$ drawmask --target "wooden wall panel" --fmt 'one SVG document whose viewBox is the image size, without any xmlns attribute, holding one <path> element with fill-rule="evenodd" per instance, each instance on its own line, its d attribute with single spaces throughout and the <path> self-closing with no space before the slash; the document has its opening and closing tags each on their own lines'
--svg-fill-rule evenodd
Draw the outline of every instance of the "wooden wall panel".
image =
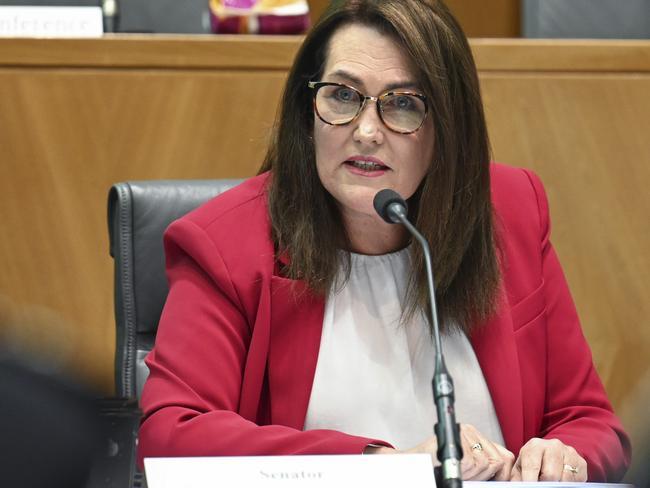
<svg viewBox="0 0 650 488">
<path fill-rule="evenodd" d="M 521 30 L 521 0 L 446 0 L 445 2 L 456 17 L 468 37 L 519 37 Z"/>
<path fill-rule="evenodd" d="M 310 14 L 312 25 L 314 24 L 330 4 L 330 0 L 307 0 L 310 8 Z"/>
<path fill-rule="evenodd" d="M 2 167 L 0 216 L 4 237 L 0 241 L 0 310 L 0 317 L 21 327 L 4 331 L 27 339 L 38 351 L 60 356 L 65 364 L 105 391 L 111 391 L 114 341 L 112 261 L 109 257 L 106 221 L 106 195 L 112 183 L 131 179 L 241 177 L 255 174 L 262 160 L 285 73 L 281 71 L 239 71 L 226 69 L 216 71 L 87 69 L 52 69 L 35 67 L 17 70 L 0 68 L 0 163 Z"/>
<path fill-rule="evenodd" d="M 132 179 L 244 177 L 255 173 L 262 159 L 281 87 L 299 39 L 242 37 L 198 38 L 126 36 L 84 41 L 0 40 L 0 221 L 2 225 L 0 253 L 0 333 L 27 338 L 41 354 L 53 356 L 108 393 L 112 387 L 114 338 L 112 266 L 105 223 L 107 190 L 113 182 Z M 644 280 L 650 273 L 650 195 L 644 182 L 650 181 L 650 154 L 646 140 L 650 130 L 650 41 L 579 41 L 473 40 L 472 45 L 479 70 L 495 158 L 506 163 L 533 168 L 542 176 L 548 190 L 554 229 L 553 238 L 573 292 L 597 366 L 613 402 L 637 444 L 642 441 L 647 424 L 642 413 L 650 393 L 650 306 Z"/>
<path fill-rule="evenodd" d="M 520 36 L 521 26 L 520 0 L 447 0 L 445 2 L 456 17 L 468 37 L 502 37 L 511 38 Z M 309 0 L 312 23 L 316 21 L 329 4 L 331 0 Z"/>
</svg>

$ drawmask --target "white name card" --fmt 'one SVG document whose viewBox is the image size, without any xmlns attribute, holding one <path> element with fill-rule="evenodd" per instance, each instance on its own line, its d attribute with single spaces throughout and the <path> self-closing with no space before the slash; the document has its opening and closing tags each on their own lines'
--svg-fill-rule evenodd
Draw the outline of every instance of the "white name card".
<svg viewBox="0 0 650 488">
<path fill-rule="evenodd" d="M 398 455 L 340 455 L 229 457 L 180 458 L 148 458 L 144 460 L 147 488 L 201 488 L 221 486 L 231 488 L 272 487 L 327 487 L 340 488 L 354 486 L 370 486 L 374 488 L 394 488 L 402 486 L 413 488 L 434 488 L 435 484 L 431 456 L 424 454 L 402 454 Z"/>
<path fill-rule="evenodd" d="M 102 12 L 100 6 L 72 7 L 63 6 L 53 7 L 27 6 L 0 6 L 0 37 L 56 38 L 92 38 L 101 37 L 103 33 L 103 27 Z"/>
</svg>

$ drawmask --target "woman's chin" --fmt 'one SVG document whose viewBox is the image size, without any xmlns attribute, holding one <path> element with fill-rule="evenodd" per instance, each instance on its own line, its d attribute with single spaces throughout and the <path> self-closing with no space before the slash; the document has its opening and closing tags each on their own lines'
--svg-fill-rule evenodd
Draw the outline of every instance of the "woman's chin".
<svg viewBox="0 0 650 488">
<path fill-rule="evenodd" d="M 373 201 L 377 192 L 377 190 L 364 192 L 365 194 L 361 195 L 357 195 L 353 198 L 346 199 L 345 201 L 339 201 L 339 206 L 344 216 L 358 216 L 356 217 L 366 216 L 374 218 L 381 219 L 374 208 Z"/>
</svg>

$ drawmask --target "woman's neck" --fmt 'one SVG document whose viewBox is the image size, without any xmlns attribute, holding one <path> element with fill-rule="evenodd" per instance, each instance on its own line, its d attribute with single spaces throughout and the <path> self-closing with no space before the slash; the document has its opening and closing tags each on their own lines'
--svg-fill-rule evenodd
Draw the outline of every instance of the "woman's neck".
<svg viewBox="0 0 650 488">
<path fill-rule="evenodd" d="M 389 224 L 385 222 L 378 216 L 371 216 L 364 214 L 343 214 L 342 216 L 350 243 L 349 251 L 360 254 L 373 255 L 380 255 L 390 253 L 404 248 L 408 243 L 408 234 L 406 230 L 402 225 L 396 224 Z"/>
</svg>

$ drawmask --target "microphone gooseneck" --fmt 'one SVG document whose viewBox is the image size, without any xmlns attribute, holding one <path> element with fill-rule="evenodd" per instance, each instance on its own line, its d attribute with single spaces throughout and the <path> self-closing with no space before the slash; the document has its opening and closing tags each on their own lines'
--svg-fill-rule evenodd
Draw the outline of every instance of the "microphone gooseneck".
<svg viewBox="0 0 650 488">
<path fill-rule="evenodd" d="M 434 334 L 435 348 L 435 370 L 432 382 L 434 401 L 436 406 L 438 421 L 434 428 L 438 444 L 437 457 L 441 464 L 438 474 L 445 488 L 461 488 L 462 482 L 460 462 L 462 458 L 462 447 L 460 441 L 460 429 L 455 419 L 453 382 L 445 363 L 442 348 L 435 296 L 435 289 L 433 277 L 431 256 L 428 242 L 411 223 L 407 216 L 407 205 L 404 199 L 394 191 L 387 188 L 378 192 L 375 196 L 373 202 L 374 207 L 378 214 L 388 223 L 402 223 L 420 244 L 424 253 L 429 293 L 429 311 Z"/>
</svg>

